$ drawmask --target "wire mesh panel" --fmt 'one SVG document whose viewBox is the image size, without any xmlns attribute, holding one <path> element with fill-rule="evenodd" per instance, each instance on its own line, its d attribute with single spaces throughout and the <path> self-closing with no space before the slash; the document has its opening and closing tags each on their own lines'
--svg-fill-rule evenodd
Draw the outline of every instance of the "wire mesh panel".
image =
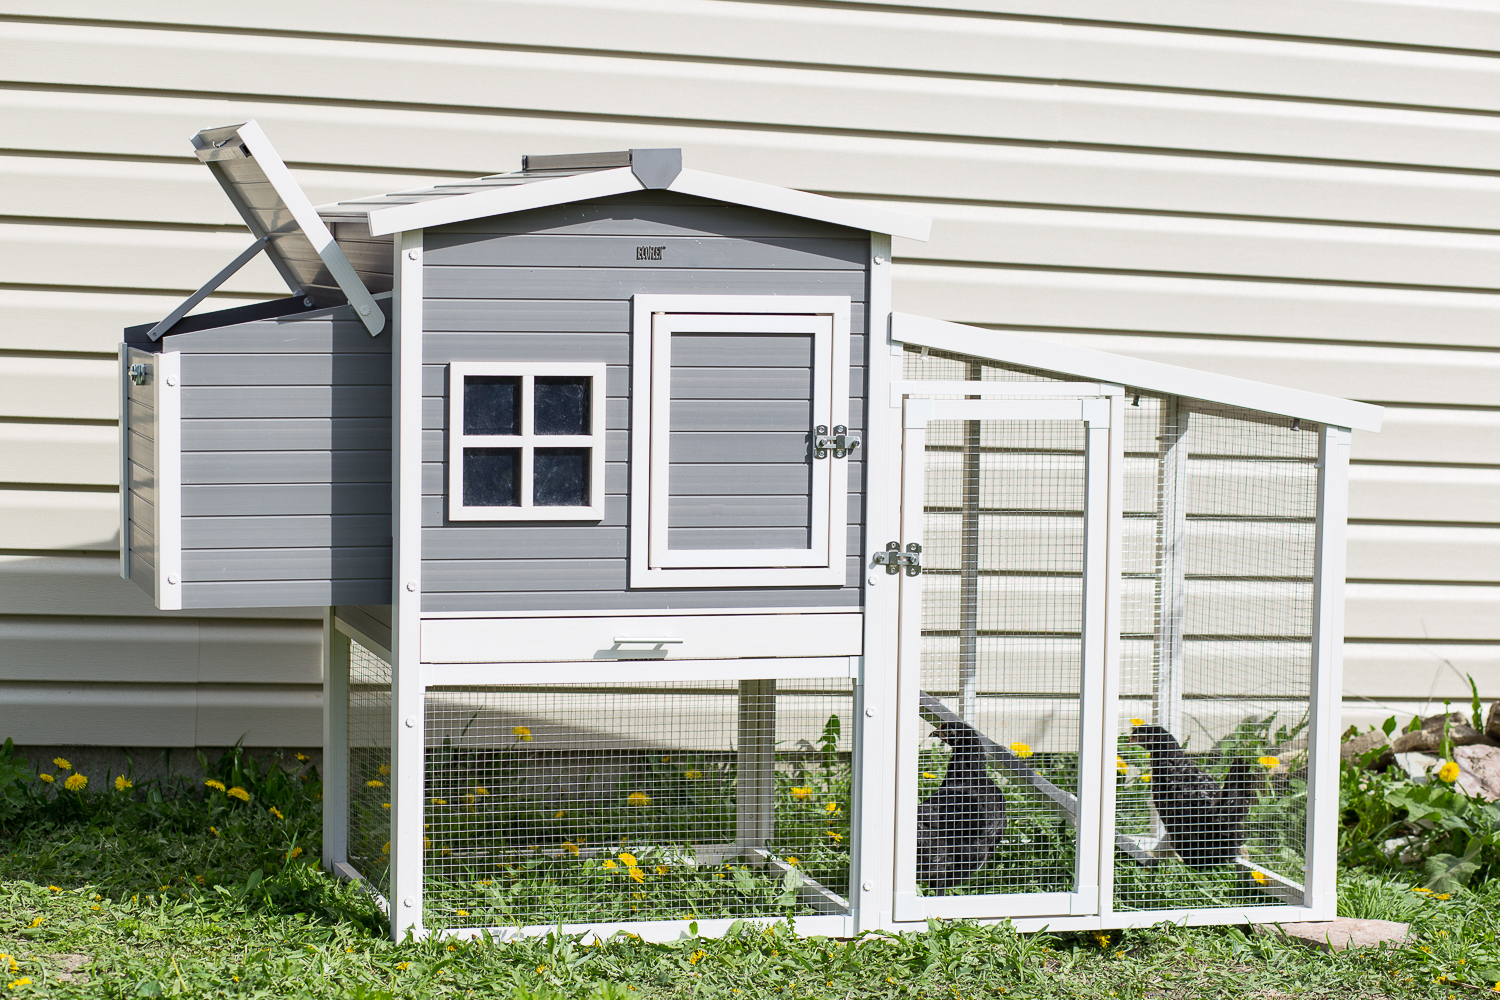
<svg viewBox="0 0 1500 1000">
<path fill-rule="evenodd" d="M 580 684 L 428 689 L 426 714 L 425 926 L 435 929 L 846 912 L 853 685 L 846 679 Z"/>
<path fill-rule="evenodd" d="M 1081 652 L 1083 639 L 1086 469 L 1086 426 L 1079 420 L 932 420 L 925 425 L 920 681 L 923 713 L 939 726 L 918 748 L 916 864 L 918 886 L 927 896 L 1069 892 L 1075 889 L 1080 752 Z"/>
<path fill-rule="evenodd" d="M 1121 700 L 1116 815 L 1120 835 L 1113 894 L 1118 911 L 1301 903 L 1307 822 L 1306 741 L 1310 702 L 1318 429 L 1247 411 L 1178 399 L 1139 396 L 1127 410 Z"/>
<path fill-rule="evenodd" d="M 390 806 L 391 742 L 391 665 L 358 643 L 350 641 L 347 730 L 349 804 L 348 809 L 348 862 L 383 893 L 387 893 L 391 842 Z"/>
</svg>

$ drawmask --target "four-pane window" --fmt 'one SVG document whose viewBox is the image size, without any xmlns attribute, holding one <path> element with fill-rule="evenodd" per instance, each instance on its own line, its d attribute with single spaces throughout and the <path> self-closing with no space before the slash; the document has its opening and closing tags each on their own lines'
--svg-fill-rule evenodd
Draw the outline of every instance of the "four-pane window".
<svg viewBox="0 0 1500 1000">
<path fill-rule="evenodd" d="M 596 520 L 603 517 L 605 365 L 599 364 L 500 363 L 454 363 L 449 366 L 449 520 Z"/>
</svg>

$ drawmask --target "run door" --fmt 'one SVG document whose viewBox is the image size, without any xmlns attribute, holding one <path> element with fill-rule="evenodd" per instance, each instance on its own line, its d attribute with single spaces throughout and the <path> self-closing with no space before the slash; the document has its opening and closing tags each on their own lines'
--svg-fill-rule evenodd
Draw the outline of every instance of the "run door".
<svg viewBox="0 0 1500 1000">
<path fill-rule="evenodd" d="M 1099 893 L 1106 596 L 1109 508 L 1110 398 L 912 399 L 904 403 L 902 537 L 877 562 L 901 578 L 896 920 L 1087 915 L 1099 913 Z M 932 735 L 942 725 L 971 727 L 979 736 L 984 774 L 1001 792 L 957 796 L 958 753 Z"/>
</svg>

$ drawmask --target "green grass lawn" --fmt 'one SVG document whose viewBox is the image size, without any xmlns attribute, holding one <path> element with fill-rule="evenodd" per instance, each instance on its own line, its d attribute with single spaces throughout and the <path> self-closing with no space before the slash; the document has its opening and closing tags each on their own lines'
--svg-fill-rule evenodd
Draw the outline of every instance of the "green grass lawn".
<svg viewBox="0 0 1500 1000">
<path fill-rule="evenodd" d="M 747 926 L 726 938 L 653 945 L 622 935 L 597 946 L 554 936 L 513 944 L 389 943 L 381 916 L 361 892 L 316 870 L 319 783 L 314 772 L 292 760 L 285 771 L 232 756 L 207 765 L 207 775 L 226 787 L 164 797 L 155 785 L 116 790 L 108 775 L 92 775 L 86 792 L 15 793 L 0 820 L 0 996 L 465 997 L 920 997 L 968 1000 L 972 997 L 1451 997 L 1488 995 L 1500 977 L 1500 881 L 1436 892 L 1412 891 L 1421 875 L 1353 870 L 1342 876 L 1341 908 L 1349 915 L 1409 920 L 1418 938 L 1403 948 L 1324 955 L 1250 933 L 1247 928 L 1157 928 L 1104 935 L 1016 934 L 1006 926 L 936 923 L 923 935 L 870 934 L 848 942 L 796 935 L 794 928 Z"/>
</svg>

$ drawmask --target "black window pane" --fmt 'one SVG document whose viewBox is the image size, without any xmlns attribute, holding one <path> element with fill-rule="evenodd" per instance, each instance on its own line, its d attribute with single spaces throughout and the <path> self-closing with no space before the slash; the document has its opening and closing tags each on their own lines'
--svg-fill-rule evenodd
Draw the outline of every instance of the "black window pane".
<svg viewBox="0 0 1500 1000">
<path fill-rule="evenodd" d="M 467 434 L 516 435 L 521 433 L 519 407 L 520 406 L 520 376 L 464 376 L 464 389 L 463 432 Z"/>
<path fill-rule="evenodd" d="M 589 506 L 590 448 L 536 448 L 534 455 L 533 469 L 534 487 L 533 505 L 538 506 Z"/>
<path fill-rule="evenodd" d="M 591 378 L 587 376 L 561 376 L 557 377 L 536 377 L 534 386 L 535 400 L 535 415 L 534 433 L 541 435 L 584 435 L 590 433 L 589 393 Z"/>
<path fill-rule="evenodd" d="M 463 501 L 465 506 L 519 506 L 518 482 L 521 450 L 500 448 L 466 448 L 463 452 Z"/>
</svg>

